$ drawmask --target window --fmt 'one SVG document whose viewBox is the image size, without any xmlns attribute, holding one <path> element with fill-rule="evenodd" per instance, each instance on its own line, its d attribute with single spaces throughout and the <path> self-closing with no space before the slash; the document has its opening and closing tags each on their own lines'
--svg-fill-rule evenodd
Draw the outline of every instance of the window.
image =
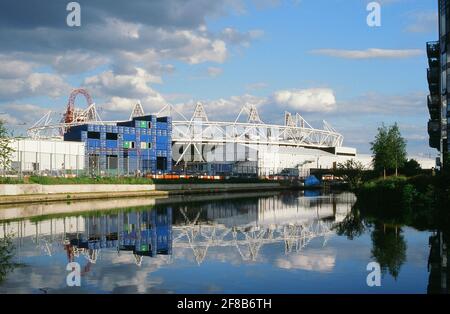
<svg viewBox="0 0 450 314">
<path fill-rule="evenodd" d="M 131 149 L 135 148 L 135 143 L 132 141 L 124 141 L 123 144 L 123 148 L 127 149 Z"/>
<path fill-rule="evenodd" d="M 106 133 L 106 140 L 117 140 L 118 138 L 118 134 L 116 133 Z"/>
<path fill-rule="evenodd" d="M 165 157 L 157 157 L 157 170 L 161 170 L 163 171 L 167 170 L 167 158 Z"/>
<path fill-rule="evenodd" d="M 100 132 L 96 132 L 88 131 L 87 133 L 87 137 L 90 139 L 100 139 Z"/>
</svg>

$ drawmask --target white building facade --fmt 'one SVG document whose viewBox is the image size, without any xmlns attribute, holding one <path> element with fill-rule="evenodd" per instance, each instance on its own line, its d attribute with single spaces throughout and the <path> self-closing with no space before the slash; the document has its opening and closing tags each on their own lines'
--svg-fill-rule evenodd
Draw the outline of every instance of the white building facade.
<svg viewBox="0 0 450 314">
<path fill-rule="evenodd" d="M 71 173 L 78 174 L 84 169 L 85 147 L 84 143 L 80 142 L 72 142 L 55 139 L 37 140 L 25 138 L 24 139 L 18 138 L 11 141 L 10 146 L 13 148 L 11 169 L 19 173 L 25 174 L 58 175 Z"/>
</svg>

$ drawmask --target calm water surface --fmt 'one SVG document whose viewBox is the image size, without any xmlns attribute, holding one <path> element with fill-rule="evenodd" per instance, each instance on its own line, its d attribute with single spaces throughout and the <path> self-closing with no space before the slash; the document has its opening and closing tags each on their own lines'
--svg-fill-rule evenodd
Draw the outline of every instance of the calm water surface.
<svg viewBox="0 0 450 314">
<path fill-rule="evenodd" d="M 0 293 L 427 293 L 430 277 L 428 266 L 431 232 L 421 232 L 408 227 L 386 225 L 380 222 L 356 222 L 351 212 L 355 199 L 354 194 L 344 193 L 324 196 L 299 192 L 257 194 L 235 194 L 166 199 L 137 199 L 65 204 L 37 205 L 0 209 L 0 238 L 10 235 L 14 246 L 13 270 L 0 278 Z M 381 287 L 367 287 L 367 264 L 373 261 L 380 262 L 383 271 Z M 66 287 L 66 266 L 73 260 L 81 265 L 81 287 Z M 11 219 L 19 215 L 24 219 Z"/>
</svg>

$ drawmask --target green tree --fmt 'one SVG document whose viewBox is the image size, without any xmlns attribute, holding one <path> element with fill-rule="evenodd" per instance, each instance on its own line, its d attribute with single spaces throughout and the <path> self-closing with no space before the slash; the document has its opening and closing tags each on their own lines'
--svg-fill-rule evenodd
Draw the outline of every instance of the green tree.
<svg viewBox="0 0 450 314">
<path fill-rule="evenodd" d="M 11 143 L 11 139 L 9 135 L 5 126 L 4 121 L 0 120 L 0 169 L 5 169 L 9 167 L 11 163 L 11 158 L 14 151 L 10 144 Z"/>
<path fill-rule="evenodd" d="M 359 187 L 362 182 L 365 168 L 361 162 L 350 159 L 343 163 L 339 163 L 335 172 L 336 175 L 342 177 L 344 181 L 346 181 L 349 185 L 350 189 L 355 189 Z"/>
<path fill-rule="evenodd" d="M 378 128 L 378 133 L 372 143 L 371 141 L 371 148 L 373 155 L 373 159 L 374 169 L 377 171 L 383 171 L 383 177 L 386 177 L 386 171 L 395 169 L 395 174 L 398 175 L 398 168 L 403 166 L 406 161 L 406 141 L 402 136 L 396 122 L 393 126 L 387 127 L 384 124 Z"/>
<path fill-rule="evenodd" d="M 400 170 L 401 173 L 406 176 L 409 177 L 418 175 L 422 173 L 422 169 L 419 163 L 414 159 L 409 159 L 408 161 L 404 163 L 404 164 Z"/>
</svg>

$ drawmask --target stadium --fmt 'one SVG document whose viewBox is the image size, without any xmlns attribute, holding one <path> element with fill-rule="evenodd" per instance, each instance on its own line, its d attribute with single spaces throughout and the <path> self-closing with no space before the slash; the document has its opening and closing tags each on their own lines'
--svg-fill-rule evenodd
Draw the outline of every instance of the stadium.
<svg viewBox="0 0 450 314">
<path fill-rule="evenodd" d="M 358 160 L 367 168 L 371 168 L 371 155 L 358 155 L 356 149 L 343 146 L 344 137 L 327 122 L 323 121 L 323 128 L 314 128 L 298 113 L 284 112 L 284 124 L 280 125 L 263 122 L 255 105 L 245 103 L 234 121 L 214 121 L 209 119 L 204 107 L 200 102 L 196 104 L 191 117 L 186 117 L 169 104 L 152 114 L 146 114 L 141 104 L 136 104 L 127 120 L 117 121 L 108 121 L 102 120 L 88 91 L 84 89 L 74 89 L 71 94 L 64 112 L 49 111 L 28 130 L 28 139 L 16 139 L 13 143 L 15 149 L 13 167 L 23 173 L 70 174 L 122 175 L 151 174 L 181 174 L 219 176 L 256 176 L 260 177 L 275 176 L 304 177 L 309 175 L 312 169 L 333 169 L 340 163 L 350 159 Z M 79 95 L 86 99 L 87 107 L 84 109 L 75 107 L 75 100 Z M 423 163 L 423 167 L 433 167 Z"/>
</svg>

